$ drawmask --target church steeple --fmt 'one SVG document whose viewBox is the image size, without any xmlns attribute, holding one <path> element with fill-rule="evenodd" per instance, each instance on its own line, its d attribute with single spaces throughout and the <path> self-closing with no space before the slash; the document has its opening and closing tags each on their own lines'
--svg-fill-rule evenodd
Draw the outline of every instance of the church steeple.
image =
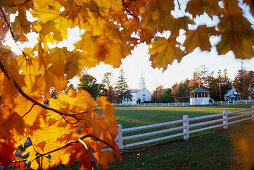
<svg viewBox="0 0 254 170">
<path fill-rule="evenodd" d="M 139 89 L 145 89 L 146 88 L 145 81 L 143 75 L 143 73 L 142 73 L 139 84 Z"/>
</svg>

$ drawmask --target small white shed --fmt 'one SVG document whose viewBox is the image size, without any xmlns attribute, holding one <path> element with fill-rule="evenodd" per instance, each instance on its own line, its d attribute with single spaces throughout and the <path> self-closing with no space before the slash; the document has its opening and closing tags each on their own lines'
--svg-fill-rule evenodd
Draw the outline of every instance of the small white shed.
<svg viewBox="0 0 254 170">
<path fill-rule="evenodd" d="M 210 97 L 210 92 L 207 90 L 203 88 L 199 87 L 194 90 L 190 92 L 190 105 L 207 105 L 211 104 L 212 100 L 213 101 Z"/>
</svg>

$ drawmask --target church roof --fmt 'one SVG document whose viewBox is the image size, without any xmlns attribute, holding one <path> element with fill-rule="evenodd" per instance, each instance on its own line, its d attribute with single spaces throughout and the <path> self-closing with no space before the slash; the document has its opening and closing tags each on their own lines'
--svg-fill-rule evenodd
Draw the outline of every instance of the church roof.
<svg viewBox="0 0 254 170">
<path fill-rule="evenodd" d="M 140 89 L 134 89 L 130 90 L 130 93 L 136 93 L 140 91 Z"/>
<path fill-rule="evenodd" d="M 199 87 L 190 92 L 191 93 L 204 92 L 209 92 L 209 91 L 203 88 Z"/>
</svg>

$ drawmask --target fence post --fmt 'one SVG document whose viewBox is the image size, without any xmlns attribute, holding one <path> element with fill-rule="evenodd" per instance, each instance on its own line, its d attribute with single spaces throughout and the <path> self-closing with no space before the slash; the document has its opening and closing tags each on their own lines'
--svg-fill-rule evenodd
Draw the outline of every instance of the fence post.
<svg viewBox="0 0 254 170">
<path fill-rule="evenodd" d="M 224 129 L 228 129 L 228 115 L 226 110 L 223 110 L 223 124 L 224 126 L 223 127 Z"/>
<path fill-rule="evenodd" d="M 252 107 L 252 121 L 254 121 L 254 105 L 252 105 L 251 109 Z"/>
<path fill-rule="evenodd" d="M 123 144 L 122 131 L 122 125 L 120 124 L 118 124 L 118 131 L 117 140 L 119 148 L 119 149 L 123 149 Z"/>
<path fill-rule="evenodd" d="M 189 116 L 188 115 L 184 115 L 183 118 L 183 125 L 184 129 L 183 130 L 184 136 L 184 140 L 188 140 L 189 138 Z"/>
</svg>

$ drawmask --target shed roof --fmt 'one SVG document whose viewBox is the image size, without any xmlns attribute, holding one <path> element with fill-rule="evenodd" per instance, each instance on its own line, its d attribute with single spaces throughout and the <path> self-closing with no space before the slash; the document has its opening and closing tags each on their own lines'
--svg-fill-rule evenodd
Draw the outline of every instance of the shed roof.
<svg viewBox="0 0 254 170">
<path fill-rule="evenodd" d="M 203 88 L 199 87 L 190 92 L 191 93 L 204 92 L 209 92 L 209 91 Z"/>
</svg>

